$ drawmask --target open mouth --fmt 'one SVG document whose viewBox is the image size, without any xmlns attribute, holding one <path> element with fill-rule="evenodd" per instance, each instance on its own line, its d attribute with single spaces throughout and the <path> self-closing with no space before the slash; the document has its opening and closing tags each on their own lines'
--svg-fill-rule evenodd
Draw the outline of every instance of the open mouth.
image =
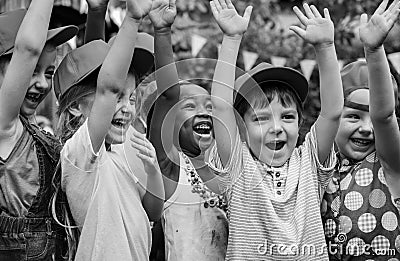
<svg viewBox="0 0 400 261">
<path fill-rule="evenodd" d="M 266 146 L 271 150 L 281 150 L 284 146 L 287 143 L 283 141 L 276 141 L 272 142 L 266 143 Z"/>
<path fill-rule="evenodd" d="M 373 141 L 368 139 L 352 138 L 351 137 L 351 142 L 357 146 L 362 147 L 367 147 L 371 145 L 372 145 Z"/>
<path fill-rule="evenodd" d="M 25 97 L 27 100 L 33 103 L 37 103 L 40 102 L 43 95 L 44 94 L 38 93 L 27 93 Z"/>
<path fill-rule="evenodd" d="M 211 135 L 212 129 L 212 124 L 210 122 L 206 121 L 202 121 L 197 123 L 193 126 L 193 131 L 198 134 L 202 136 L 206 136 Z"/>
<path fill-rule="evenodd" d="M 113 119 L 111 123 L 114 127 L 123 129 L 128 123 L 128 121 L 127 120 L 119 119 Z"/>
</svg>

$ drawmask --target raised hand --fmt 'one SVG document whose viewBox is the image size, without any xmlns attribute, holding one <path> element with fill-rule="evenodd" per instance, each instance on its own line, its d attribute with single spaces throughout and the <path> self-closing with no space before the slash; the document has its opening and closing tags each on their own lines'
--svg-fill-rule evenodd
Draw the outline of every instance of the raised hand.
<svg viewBox="0 0 400 261">
<path fill-rule="evenodd" d="M 289 29 L 291 30 L 307 42 L 316 46 L 324 44 L 332 44 L 334 41 L 334 25 L 330 17 L 328 9 L 324 8 L 324 18 L 322 16 L 314 5 L 309 6 L 306 2 L 303 5 L 305 15 L 296 5 L 293 9 L 301 24 L 305 26 L 305 29 L 303 29 L 298 26 L 290 26 Z"/>
<path fill-rule="evenodd" d="M 146 139 L 145 134 L 143 134 L 132 128 L 133 130 L 133 136 L 129 139 L 132 141 L 131 146 L 136 149 L 138 150 L 138 152 L 137 156 L 142 160 L 145 170 L 147 174 L 155 174 L 160 172 L 158 163 L 155 150 L 153 146 L 150 141 Z"/>
<path fill-rule="evenodd" d="M 372 16 L 369 21 L 366 13 L 362 14 L 360 18 L 360 30 L 359 28 L 360 39 L 366 48 L 374 49 L 382 45 L 388 34 L 398 17 L 399 13 L 400 0 L 394 0 L 387 10 L 385 10 L 388 4 L 388 0 L 383 0 Z"/>
<path fill-rule="evenodd" d="M 128 15 L 133 18 L 139 20 L 146 16 L 149 12 L 151 10 L 152 2 L 151 0 L 126 0 L 127 6 L 127 15 Z"/>
<path fill-rule="evenodd" d="M 87 3 L 90 9 L 96 9 L 103 8 L 107 8 L 109 1 L 110 0 L 86 0 Z"/>
<path fill-rule="evenodd" d="M 230 36 L 241 35 L 245 33 L 247 29 L 252 11 L 252 6 L 248 6 L 245 10 L 243 17 L 238 14 L 234 6 L 230 0 L 211 0 L 210 4 L 213 15 L 224 34 Z"/>
<path fill-rule="evenodd" d="M 160 29 L 165 28 L 171 27 L 174 21 L 177 14 L 176 5 L 176 0 L 154 0 L 152 6 L 150 13 L 149 11 L 149 16 L 151 21 L 153 25 L 156 30 Z"/>
</svg>

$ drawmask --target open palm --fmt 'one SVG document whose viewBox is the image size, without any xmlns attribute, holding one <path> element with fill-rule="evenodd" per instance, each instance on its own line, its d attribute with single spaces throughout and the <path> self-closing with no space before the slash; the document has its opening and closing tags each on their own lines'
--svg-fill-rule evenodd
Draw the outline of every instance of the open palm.
<svg viewBox="0 0 400 261">
<path fill-rule="evenodd" d="M 154 0 L 152 6 L 150 13 L 149 11 L 149 16 L 152 23 L 155 29 L 165 28 L 166 27 L 170 27 L 173 23 L 177 14 L 176 5 L 176 0 Z"/>
<path fill-rule="evenodd" d="M 128 0 L 126 1 L 127 5 L 127 11 L 130 16 L 135 19 L 141 19 L 148 14 L 151 9 L 152 3 L 152 1 L 150 0 Z"/>
<path fill-rule="evenodd" d="M 386 38 L 389 32 L 392 28 L 399 14 L 399 7 L 400 1 L 398 0 L 393 1 L 393 2 L 385 12 L 385 10 L 389 0 L 384 0 L 379 6 L 375 12 L 372 16 L 369 21 L 367 15 L 363 14 L 360 19 L 360 27 L 359 31 L 360 35 L 360 39 L 364 45 L 369 48 L 375 48 L 381 46 Z"/>
<path fill-rule="evenodd" d="M 294 7 L 293 9 L 300 22 L 305 26 L 305 30 L 297 26 L 291 26 L 290 29 L 302 38 L 309 43 L 314 45 L 328 43 L 333 43 L 334 39 L 334 27 L 333 23 L 330 18 L 328 10 L 324 9 L 324 17 L 322 17 L 318 10 L 317 10 L 315 6 L 309 6 L 305 3 L 303 6 L 305 11 L 304 15 L 298 7 Z"/>
<path fill-rule="evenodd" d="M 224 33 L 224 34 L 233 36 L 234 35 L 239 35 L 244 33 L 247 29 L 249 22 L 251 14 L 252 8 L 251 6 L 247 7 L 243 16 L 243 17 L 238 14 L 235 8 L 230 0 L 214 0 L 210 2 L 212 12 L 219 26 Z"/>
</svg>

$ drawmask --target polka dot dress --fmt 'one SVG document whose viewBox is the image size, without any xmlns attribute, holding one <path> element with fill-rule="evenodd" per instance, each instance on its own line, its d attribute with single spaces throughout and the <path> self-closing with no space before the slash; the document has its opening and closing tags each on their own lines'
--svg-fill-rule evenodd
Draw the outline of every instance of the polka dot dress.
<svg viewBox="0 0 400 261">
<path fill-rule="evenodd" d="M 324 225 L 325 235 L 331 260 L 377 260 L 400 261 L 400 245 L 399 210 L 396 206 L 387 186 L 382 168 L 376 154 L 372 153 L 361 162 L 353 163 L 346 159 L 342 160 L 338 171 L 336 171 L 326 190 L 321 207 L 322 216 Z"/>
</svg>

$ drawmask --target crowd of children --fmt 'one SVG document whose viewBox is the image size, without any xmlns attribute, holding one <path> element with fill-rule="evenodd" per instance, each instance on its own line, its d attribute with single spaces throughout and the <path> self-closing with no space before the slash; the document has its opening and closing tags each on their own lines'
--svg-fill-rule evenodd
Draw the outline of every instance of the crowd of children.
<svg viewBox="0 0 400 261">
<path fill-rule="evenodd" d="M 361 15 L 359 34 L 366 60 L 350 63 L 340 70 L 335 48 L 334 25 L 326 8 L 321 15 L 315 6 L 304 3 L 302 9 L 292 8 L 301 25 L 288 28 L 314 48 L 319 71 L 321 111 L 302 144 L 296 146 L 302 121 L 303 104 L 308 92 L 308 81 L 298 70 L 261 63 L 236 79 L 236 61 L 242 37 L 251 21 L 252 6 L 247 7 L 242 16 L 238 14 L 231 0 L 210 0 L 210 8 L 223 36 L 210 92 L 189 80 L 180 79 L 174 58 L 171 36 L 177 9 L 175 0 L 126 0 L 126 15 L 115 37 L 105 43 L 104 20 L 109 0 L 86 0 L 89 6 L 84 45 L 67 53 L 56 69 L 56 47 L 74 37 L 78 30 L 74 25 L 48 30 L 54 0 L 32 0 L 28 10 L 14 10 L 0 15 L 0 260 L 169 260 L 400 260 L 400 133 L 396 111 L 398 107 L 398 85 L 390 70 L 383 43 L 399 16 L 400 0 L 384 0 L 370 17 Z M 53 87 L 58 103 L 58 125 L 54 136 L 40 128 L 34 112 Z M 154 37 L 137 31 L 144 16 L 148 16 L 154 28 Z M 144 87 L 137 88 L 148 74 Z M 155 85 L 154 92 L 142 89 Z"/>
</svg>

